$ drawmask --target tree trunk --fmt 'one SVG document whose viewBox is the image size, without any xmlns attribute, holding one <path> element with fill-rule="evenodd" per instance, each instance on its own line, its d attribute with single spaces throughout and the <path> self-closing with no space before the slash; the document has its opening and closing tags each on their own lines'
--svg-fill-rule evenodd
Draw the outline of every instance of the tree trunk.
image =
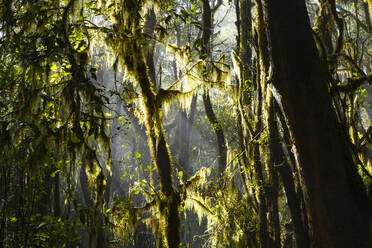
<svg viewBox="0 0 372 248">
<path fill-rule="evenodd" d="M 154 60 L 154 40 L 152 40 L 148 42 L 148 47 L 146 53 L 146 63 L 148 67 L 148 74 L 150 78 L 150 79 L 155 85 L 156 81 L 156 76 Z M 152 37 L 154 37 L 154 28 L 156 24 L 156 16 L 153 8 L 149 9 L 147 14 L 145 17 L 145 19 L 144 32 Z"/>
<path fill-rule="evenodd" d="M 277 1 L 271 0 L 263 0 L 269 45 L 272 70 L 272 92 L 284 111 L 293 144 L 292 148 L 302 176 L 304 191 L 311 231 L 312 247 L 367 247 L 369 213 L 368 206 L 369 202 L 366 196 L 364 186 L 356 171 L 346 138 L 345 132 L 341 129 L 332 106 L 331 99 L 327 89 L 329 74 L 326 66 L 319 58 L 312 36 L 310 26 L 304 1 L 292 0 Z"/>
<path fill-rule="evenodd" d="M 206 114 L 211 125 L 216 135 L 217 141 L 218 170 L 218 174 L 221 175 L 226 167 L 227 157 L 227 150 L 226 143 L 223 130 L 217 119 L 212 107 L 210 99 L 209 93 L 207 90 L 203 95 L 203 100 Z M 203 18 L 203 24 L 202 41 L 201 58 L 204 60 L 208 58 L 211 58 L 210 41 L 212 26 L 211 22 L 212 18 L 211 10 L 209 0 L 202 0 Z"/>
<path fill-rule="evenodd" d="M 208 92 L 203 93 L 203 100 L 206 113 L 206 114 L 211 125 L 216 135 L 217 141 L 217 153 L 218 159 L 217 157 L 218 165 L 218 174 L 221 175 L 224 171 L 226 166 L 227 156 L 227 146 L 226 148 L 224 133 L 221 126 L 218 121 L 211 104 L 210 97 Z"/>
<path fill-rule="evenodd" d="M 372 32 L 372 0 L 368 0 L 363 3 L 363 4 L 365 15 L 366 21 L 370 31 Z"/>
<path fill-rule="evenodd" d="M 163 118 L 161 108 L 161 100 L 154 91 L 154 81 L 151 80 L 149 73 L 148 66 L 146 62 L 148 48 L 145 42 L 140 42 L 143 38 L 143 33 L 141 33 L 141 13 L 143 10 L 142 1 L 130 0 L 122 1 L 122 9 L 124 12 L 121 23 L 124 30 L 130 35 L 128 39 L 120 39 L 120 42 L 125 51 L 120 57 L 131 79 L 136 82 L 140 90 L 143 109 L 143 115 L 150 152 L 152 161 L 157 170 L 159 177 L 160 190 L 156 206 L 158 207 L 160 226 L 165 248 L 176 248 L 180 246 L 180 212 L 179 214 L 180 198 L 178 192 L 173 188 L 172 177 L 172 161 L 168 146 L 165 139 L 165 135 L 163 125 Z"/>
<path fill-rule="evenodd" d="M 60 184 L 59 173 L 57 173 L 55 174 L 54 183 L 54 216 L 57 217 L 61 216 L 60 199 Z"/>
<path fill-rule="evenodd" d="M 142 59 L 138 58 L 137 79 L 141 87 L 141 91 L 143 96 L 143 103 L 145 107 L 146 125 L 149 145 L 152 159 L 157 169 L 159 175 L 160 189 L 162 196 L 161 202 L 159 204 L 161 229 L 163 236 L 165 248 L 175 248 L 180 246 L 180 220 L 179 209 L 180 199 L 173 187 L 172 180 L 172 161 L 170 155 L 169 149 L 165 140 L 162 118 L 160 114 L 160 110 L 156 108 L 156 97 L 151 89 L 151 82 L 150 82 L 146 72 L 146 65 Z"/>
<path fill-rule="evenodd" d="M 245 73 L 245 80 L 251 79 L 252 78 L 248 76 L 250 71 L 251 71 L 250 67 L 252 66 L 252 51 L 251 46 L 249 41 L 253 40 L 252 39 L 251 37 L 252 29 L 252 16 L 251 14 L 252 4 L 251 0 L 241 0 L 240 3 L 240 18 L 241 22 L 240 29 L 241 30 L 240 37 L 240 50 L 239 54 L 242 60 L 244 68 Z M 243 85 L 247 83 L 244 80 Z"/>
<path fill-rule="evenodd" d="M 238 54 L 240 54 L 240 50 L 241 34 L 241 21 L 240 12 L 241 14 L 240 5 L 240 0 L 235 0 L 234 3 L 235 7 L 235 11 L 236 17 L 237 19 L 235 23 L 237 31 L 236 42 L 236 50 Z"/>
<path fill-rule="evenodd" d="M 256 181 L 257 188 L 258 186 L 260 225 L 260 242 L 262 248 L 270 247 L 268 231 L 267 214 L 268 211 L 266 199 L 268 198 L 268 189 L 265 183 L 262 170 L 264 166 L 261 161 L 262 154 L 259 153 L 259 138 L 264 135 L 260 134 L 264 131 L 264 125 L 262 116 L 267 85 L 267 77 L 269 69 L 269 65 L 267 45 L 267 40 L 265 34 L 265 27 L 263 24 L 263 14 L 261 6 L 261 0 L 256 0 L 257 8 L 257 26 L 258 50 L 257 77 L 256 81 L 257 97 L 257 103 L 255 112 L 254 139 L 257 141 L 253 142 L 254 157 L 253 155 Z"/>
<path fill-rule="evenodd" d="M 279 187 L 278 170 L 278 166 L 280 162 L 278 154 L 276 152 L 276 143 L 279 142 L 279 137 L 278 132 L 276 128 L 276 118 L 274 104 L 274 100 L 270 91 L 267 91 L 266 104 L 265 113 L 266 111 L 266 126 L 268 134 L 268 151 L 267 155 L 268 157 L 266 166 L 269 174 L 269 192 L 268 197 L 269 213 L 269 220 L 270 226 L 272 230 L 272 234 L 273 242 L 272 247 L 280 248 L 281 244 L 280 233 L 279 210 L 278 203 Z"/>
<path fill-rule="evenodd" d="M 276 101 L 275 104 L 277 111 L 277 115 L 280 121 L 282 127 L 284 143 L 283 152 L 288 155 L 290 163 L 289 168 L 291 169 L 295 190 L 296 197 L 298 204 L 299 202 L 301 219 L 307 236 L 308 238 L 308 219 L 306 213 L 306 209 L 303 190 L 301 185 L 299 171 L 298 167 L 296 164 L 296 160 L 291 148 L 292 148 L 292 145 L 288 127 L 286 124 L 285 118 L 283 114 L 280 110 L 280 107 Z"/>
<path fill-rule="evenodd" d="M 278 122 L 276 119 L 276 115 L 277 109 L 273 98 L 271 98 L 269 127 L 270 131 L 270 136 L 269 140 L 270 152 L 273 158 L 273 162 L 278 171 L 282 181 L 287 199 L 288 206 L 291 216 L 293 224 L 296 243 L 296 246 L 300 248 L 308 248 L 309 244 L 308 235 L 306 230 L 305 225 L 302 219 L 301 207 L 301 203 L 297 197 L 295 187 L 292 170 L 285 158 L 285 155 L 280 143 L 279 128 Z"/>
<path fill-rule="evenodd" d="M 333 53 L 333 45 L 332 41 L 331 32 L 330 30 L 333 26 L 332 18 L 332 14 L 330 9 L 330 5 L 328 4 L 328 0 L 320 0 L 319 7 L 319 16 L 317 16 L 315 25 L 315 29 L 320 37 L 322 42 L 325 49 L 326 54 L 324 54 L 325 58 Z"/>
</svg>

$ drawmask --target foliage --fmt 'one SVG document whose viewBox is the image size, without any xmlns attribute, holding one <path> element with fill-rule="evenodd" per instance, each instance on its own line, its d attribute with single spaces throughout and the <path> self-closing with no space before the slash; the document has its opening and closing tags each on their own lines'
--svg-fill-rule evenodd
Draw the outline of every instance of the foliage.
<svg viewBox="0 0 372 248">
<path fill-rule="evenodd" d="M 267 221 L 266 233 L 270 242 L 276 241 L 274 214 L 283 237 L 289 235 L 286 228 L 294 223 L 284 179 L 277 176 L 284 165 L 288 168 L 301 218 L 306 220 L 301 178 L 292 151 L 294 145 L 289 138 L 288 128 L 278 109 L 272 112 L 270 71 L 265 71 L 263 62 L 265 58 L 260 44 L 259 13 L 256 9 L 248 9 L 255 27 L 249 36 L 250 47 L 241 47 L 220 35 L 218 29 L 236 21 L 227 8 L 238 10 L 247 1 L 211 1 L 212 24 L 208 55 L 203 53 L 203 1 L 91 0 L 22 1 L 18 0 L 1 0 L 0 5 L 0 172 L 0 244 L 4 247 L 106 247 L 110 244 L 138 247 L 165 246 L 171 237 L 170 231 L 184 229 L 182 247 L 202 246 L 194 240 L 199 237 L 206 247 L 259 247 L 263 222 Z M 372 187 L 370 101 L 371 65 L 369 49 L 371 24 L 364 11 L 369 2 L 357 1 L 350 3 L 341 1 L 333 8 L 329 1 L 307 1 L 314 37 L 320 56 L 329 69 L 329 93 L 347 144 L 353 154 L 353 159 L 371 195 Z M 217 170 L 218 155 L 216 129 L 223 131 L 227 152 L 227 165 L 221 175 Z M 208 94 L 217 122 L 211 122 L 199 96 Z M 273 162 L 271 141 L 277 144 L 282 152 L 280 165 Z M 182 156 L 189 157 L 189 168 L 182 164 Z M 244 48 L 252 53 L 247 60 L 243 53 Z M 280 133 L 273 141 L 271 136 L 274 129 Z M 190 221 L 194 228 L 185 229 Z"/>
</svg>

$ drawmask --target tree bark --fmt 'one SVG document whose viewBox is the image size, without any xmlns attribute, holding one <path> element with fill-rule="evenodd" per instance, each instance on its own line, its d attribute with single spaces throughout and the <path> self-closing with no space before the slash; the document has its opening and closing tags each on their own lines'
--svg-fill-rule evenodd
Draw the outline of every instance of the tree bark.
<svg viewBox="0 0 372 248">
<path fill-rule="evenodd" d="M 370 31 L 372 31 L 372 0 L 367 0 L 367 1 L 363 3 L 364 10 L 367 24 L 369 28 Z"/>
<path fill-rule="evenodd" d="M 305 199 L 310 223 L 312 247 L 367 247 L 369 212 L 368 207 L 369 203 L 361 180 L 355 169 L 355 165 L 346 140 L 345 132 L 341 129 L 332 106 L 331 100 L 327 87 L 327 82 L 329 75 L 326 65 L 320 60 L 313 40 L 306 8 L 304 1 L 292 0 L 277 1 L 271 0 L 263 0 L 272 71 L 272 90 L 275 97 L 283 109 L 290 132 L 293 143 L 292 147 L 300 170 L 303 182 Z"/>
<path fill-rule="evenodd" d="M 263 21 L 263 14 L 261 6 L 262 4 L 260 0 L 256 0 L 257 8 L 257 28 L 258 50 L 257 76 L 256 81 L 257 103 L 255 111 L 254 138 L 255 141 L 252 146 L 253 146 L 254 153 L 253 153 L 256 182 L 255 182 L 258 188 L 260 228 L 260 244 L 262 248 L 270 247 L 270 244 L 268 230 L 268 222 L 267 217 L 268 209 L 266 200 L 268 199 L 268 189 L 265 183 L 263 173 L 264 166 L 261 161 L 261 155 L 259 151 L 259 143 L 260 139 L 263 135 L 261 134 L 265 128 L 263 120 L 263 110 L 265 97 L 267 86 L 267 77 L 269 69 L 269 65 L 267 45 L 267 39 L 265 33 L 265 27 Z"/>
<path fill-rule="evenodd" d="M 241 29 L 240 38 L 240 50 L 239 54 L 242 60 L 244 68 L 245 73 L 245 80 L 251 79 L 252 78 L 248 76 L 250 71 L 251 71 L 250 68 L 252 64 L 252 50 L 250 45 L 252 29 L 252 16 L 251 14 L 252 4 L 251 0 L 241 0 L 240 3 L 240 31 Z M 242 81 L 243 85 L 247 83 Z"/>
<path fill-rule="evenodd" d="M 332 16 L 330 8 L 330 4 L 328 4 L 328 0 L 320 0 L 319 3 L 319 16 L 317 16 L 315 25 L 316 29 L 316 30 L 322 41 L 325 49 L 326 54 L 323 55 L 327 58 L 327 55 L 331 55 L 333 52 L 333 46 L 331 34 L 330 29 L 333 27 Z"/>
<path fill-rule="evenodd" d="M 279 209 L 278 203 L 279 189 L 278 166 L 280 162 L 278 154 L 276 145 L 279 141 L 279 137 L 278 132 L 276 126 L 276 120 L 274 100 L 270 91 L 267 91 L 266 104 L 266 109 L 265 107 L 266 115 L 266 123 L 268 135 L 268 151 L 267 155 L 268 157 L 266 166 L 269 176 L 269 192 L 268 197 L 269 213 L 269 222 L 272 230 L 272 234 L 273 242 L 272 247 L 279 248 L 281 243 L 280 232 Z"/>
<path fill-rule="evenodd" d="M 280 143 L 279 127 L 278 122 L 276 119 L 276 115 L 277 109 L 273 98 L 271 98 L 270 111 L 270 117 L 269 124 L 270 134 L 269 143 L 271 156 L 273 157 L 273 163 L 275 168 L 277 168 L 279 174 L 284 187 L 288 205 L 292 220 L 294 229 L 294 233 L 297 247 L 305 248 L 309 248 L 309 241 L 307 232 L 305 226 L 305 224 L 302 219 L 301 203 L 297 197 L 296 192 L 293 176 L 292 170 L 290 166 L 286 160 L 283 148 Z"/>
<path fill-rule="evenodd" d="M 152 41 L 148 42 L 148 47 L 146 53 L 146 63 L 148 67 L 148 74 L 150 78 L 150 79 L 155 85 L 156 81 L 156 76 L 154 60 L 154 48 L 155 48 L 154 44 L 154 40 L 150 40 Z M 156 16 L 153 8 L 152 8 L 150 9 L 149 9 L 147 14 L 145 17 L 144 32 L 152 37 L 154 37 L 154 28 L 156 24 Z"/>
<path fill-rule="evenodd" d="M 221 175 L 224 171 L 226 166 L 227 156 L 227 146 L 226 148 L 224 133 L 221 126 L 218 121 L 216 116 L 213 110 L 209 94 L 210 93 L 206 92 L 203 95 L 203 101 L 207 117 L 216 135 L 217 141 L 217 153 L 218 159 L 217 157 L 218 165 L 218 174 Z"/>
</svg>

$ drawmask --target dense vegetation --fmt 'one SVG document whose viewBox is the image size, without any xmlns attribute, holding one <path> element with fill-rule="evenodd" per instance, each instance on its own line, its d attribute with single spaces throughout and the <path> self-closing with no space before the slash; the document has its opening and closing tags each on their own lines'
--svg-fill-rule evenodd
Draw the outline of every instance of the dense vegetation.
<svg viewBox="0 0 372 248">
<path fill-rule="evenodd" d="M 179 247 L 326 248 L 367 248 L 372 246 L 372 130 L 371 126 L 372 64 L 372 1 L 346 0 L 228 0 L 38 0 L 0 0 L 0 247 L 154 247 L 175 248 Z"/>
</svg>

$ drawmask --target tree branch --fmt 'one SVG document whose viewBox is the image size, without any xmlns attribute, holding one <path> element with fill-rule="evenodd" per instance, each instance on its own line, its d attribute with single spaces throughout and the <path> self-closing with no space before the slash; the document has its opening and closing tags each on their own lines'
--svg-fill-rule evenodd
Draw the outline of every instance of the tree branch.
<svg viewBox="0 0 372 248">
<path fill-rule="evenodd" d="M 345 85 L 337 85 L 331 88 L 331 94 L 333 94 L 337 92 L 342 92 L 347 93 L 352 92 L 359 88 L 361 86 L 366 82 L 370 85 L 372 84 L 372 73 L 371 75 L 358 78 L 349 78 L 347 79 L 348 83 Z"/>
</svg>

